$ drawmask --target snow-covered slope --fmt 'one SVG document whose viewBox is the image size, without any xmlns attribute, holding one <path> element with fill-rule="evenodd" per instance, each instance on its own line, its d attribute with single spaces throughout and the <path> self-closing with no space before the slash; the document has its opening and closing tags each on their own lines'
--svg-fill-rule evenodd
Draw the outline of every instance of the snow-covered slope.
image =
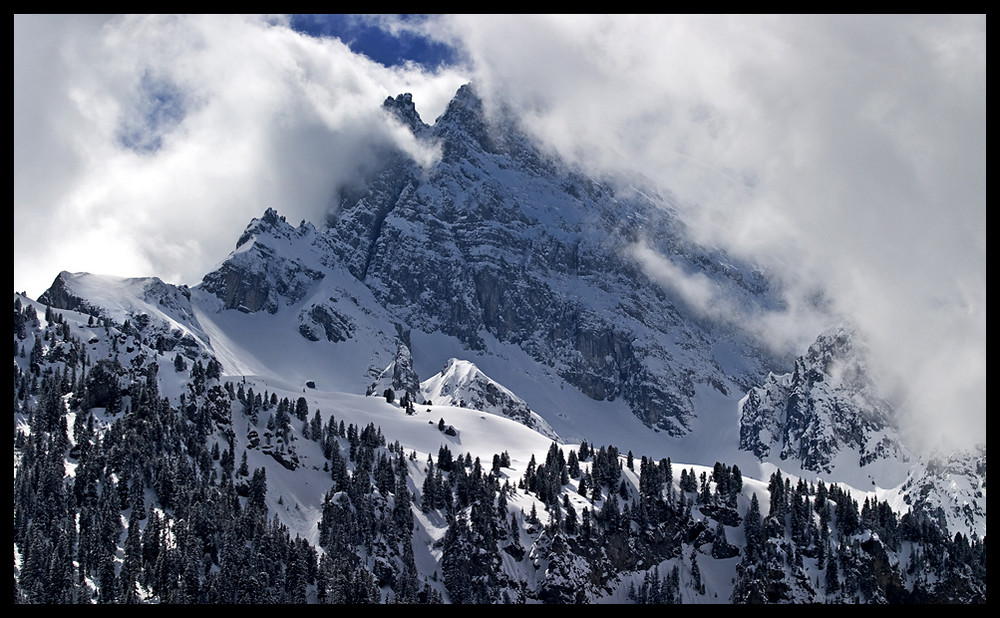
<svg viewBox="0 0 1000 618">
<path fill-rule="evenodd" d="M 133 327 L 147 337 L 155 339 L 156 348 L 169 351 L 177 347 L 188 350 L 207 349 L 209 345 L 207 334 L 198 326 L 191 300 L 191 291 L 185 286 L 174 286 L 155 277 L 143 278 L 124 278 L 86 273 L 71 273 L 63 271 L 56 278 L 50 288 L 39 297 L 39 302 L 58 308 L 70 309 L 98 317 L 106 318 L 120 324 L 130 321 Z"/>
<path fill-rule="evenodd" d="M 397 579 L 406 573 L 397 551 L 409 552 L 423 600 L 466 598 L 454 576 L 455 526 L 481 526 L 479 503 L 454 512 L 433 502 L 445 466 L 455 500 L 463 501 L 463 479 L 490 478 L 500 492 L 491 521 L 502 522 L 478 556 L 499 556 L 481 590 L 511 601 L 671 602 L 698 603 L 754 598 L 776 601 L 887 600 L 902 594 L 891 581 L 870 587 L 864 573 L 889 566 L 891 578 L 903 572 L 938 599 L 986 599 L 975 578 L 963 586 L 942 578 L 938 565 L 920 557 L 932 551 L 924 541 L 899 541 L 896 527 L 878 528 L 881 542 L 869 526 L 884 526 L 884 506 L 916 512 L 963 526 L 974 519 L 982 524 L 969 539 L 985 538 L 985 453 L 965 466 L 958 460 L 916 471 L 902 488 L 870 491 L 842 485 L 833 493 L 767 466 L 741 477 L 727 464 L 703 465 L 674 458 L 672 474 L 669 460 L 625 457 L 617 449 L 559 442 L 509 418 L 470 407 L 447 405 L 449 385 L 492 384 L 468 362 L 456 361 L 422 385 L 430 400 L 410 411 L 395 400 L 342 391 L 333 379 L 302 383 L 278 372 L 253 375 L 221 373 L 208 347 L 186 357 L 152 347 L 153 339 L 110 320 L 71 310 L 54 311 L 38 302 L 15 296 L 15 594 L 30 600 L 52 600 L 33 577 L 38 542 L 19 524 L 35 504 L 53 505 L 49 489 L 27 497 L 36 464 L 26 465 L 48 441 L 32 442 L 26 435 L 58 436 L 61 416 L 66 461 L 58 466 L 68 489 L 94 487 L 77 498 L 87 505 L 115 487 L 133 488 L 147 485 L 128 463 L 131 457 L 154 470 L 145 493 L 130 490 L 127 503 L 111 500 L 119 530 L 127 522 L 128 538 L 154 530 L 150 514 L 190 539 L 227 522 L 200 520 L 198 508 L 219 508 L 221 490 L 243 505 L 243 522 L 258 502 L 266 511 L 261 526 L 275 534 L 357 560 L 374 588 L 339 592 L 348 598 L 389 601 L 406 593 Z M 401 551 L 387 528 L 370 543 L 344 548 L 330 543 L 338 505 L 366 508 L 380 528 L 397 516 L 393 505 L 412 498 L 409 531 Z M 817 553 L 827 527 L 816 514 L 808 535 L 783 536 L 781 520 L 795 521 L 804 497 L 840 531 L 845 573 L 838 593 Z M 212 344 L 231 353 L 257 349 L 248 313 L 225 309 L 210 323 Z M 154 582 L 152 562 L 132 588 L 137 600 L 197 600 Z M 271 348 L 270 363 L 306 374 L 312 358 L 293 346 Z M 772 549 L 757 559 L 750 550 L 751 513 L 758 503 Z M 132 582 L 135 552 L 122 531 L 113 547 L 126 560 L 110 573 Z M 116 586 L 89 576 L 75 594 L 104 598 Z M 614 522 L 623 517 L 641 530 L 651 516 L 663 522 L 631 539 Z M 164 535 L 160 549 L 180 564 L 189 547 Z M 261 602 L 261 585 L 273 596 L 281 578 L 238 593 L 243 602 Z M 202 557 L 228 574 L 235 560 L 228 549 Z M 406 488 L 383 485 L 388 453 Z M 930 539 L 927 526 L 911 518 L 902 534 Z M 170 496 L 193 490 L 203 504 L 186 506 Z M 567 480 L 545 485 L 565 463 L 564 454 L 570 453 Z M 951 551 L 982 552 L 959 534 Z M 763 581 L 751 579 L 756 559 L 770 565 Z M 38 395 L 32 394 L 39 376 L 62 376 L 63 387 L 46 378 Z M 316 600 L 319 582 L 300 589 L 301 599 Z M 908 555 L 910 566 L 873 562 Z M 201 595 L 224 583 L 205 578 Z M 935 503 L 964 482 L 966 491 L 952 491 L 950 504 Z M 247 585 L 246 573 L 232 572 L 227 578 Z M 137 495 L 144 501 L 147 515 L 136 516 Z M 70 390 L 62 400 L 50 398 L 56 388 Z M 546 496 L 556 488 L 559 508 Z M 93 459 L 97 448 L 114 455 Z M 137 455 L 154 442 L 161 449 Z"/>
<path fill-rule="evenodd" d="M 439 373 L 422 382 L 420 386 L 424 399 L 437 404 L 470 408 L 509 418 L 535 430 L 553 440 L 559 440 L 558 435 L 544 420 L 531 410 L 527 403 L 505 387 L 489 378 L 471 362 L 452 358 Z"/>
<path fill-rule="evenodd" d="M 959 531 L 971 538 L 986 538 L 986 451 L 985 446 L 973 451 L 960 451 L 945 455 L 935 455 L 923 458 L 909 469 L 906 480 L 898 488 L 902 501 L 913 511 L 922 512 L 933 518 L 944 528 L 951 531 Z"/>
</svg>

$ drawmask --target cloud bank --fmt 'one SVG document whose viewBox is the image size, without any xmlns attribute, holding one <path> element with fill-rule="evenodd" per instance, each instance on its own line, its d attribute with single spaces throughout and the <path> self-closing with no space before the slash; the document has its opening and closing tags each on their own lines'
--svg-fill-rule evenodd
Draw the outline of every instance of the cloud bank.
<svg viewBox="0 0 1000 618">
<path fill-rule="evenodd" d="M 374 164 L 380 148 L 395 143 L 425 163 L 435 156 L 379 113 L 384 98 L 406 91 L 422 98 L 425 107 L 442 107 L 468 77 L 453 70 L 428 71 L 416 66 L 387 68 L 355 53 L 336 38 L 312 38 L 289 29 L 284 19 L 228 16 L 153 16 L 90 18 L 16 16 L 15 21 L 15 287 L 37 297 L 62 268 L 128 276 L 157 275 L 168 281 L 192 284 L 226 255 L 250 218 L 273 206 L 292 221 L 307 219 L 319 223 L 336 203 L 337 191 Z"/>
<path fill-rule="evenodd" d="M 962 445 L 985 436 L 986 244 L 985 228 L 986 16 L 437 16 L 425 19 L 365 18 L 386 32 L 420 37 L 455 49 L 458 63 L 430 70 L 412 63 L 387 68 L 351 51 L 337 39 L 303 36 L 278 17 L 15 17 L 15 287 L 35 296 L 64 268 L 128 275 L 156 274 L 175 283 L 192 283 L 227 254 L 241 226 L 271 205 L 293 220 L 322 218 L 341 183 L 351 181 L 377 153 L 373 145 L 408 142 L 376 112 L 384 97 L 410 91 L 424 120 L 433 121 L 460 84 L 473 79 L 490 103 L 503 97 L 545 147 L 595 173 L 639 172 L 679 197 L 675 205 L 698 239 L 759 263 L 786 289 L 789 312 L 768 315 L 764 334 L 772 341 L 793 340 L 802 353 L 811 339 L 814 300 L 820 293 L 827 303 L 819 317 L 847 316 L 869 337 L 874 369 L 900 393 L 907 429 L 938 446 Z M 651 276 L 684 289 L 694 300 L 712 291 L 678 277 L 661 256 L 646 252 L 642 260 Z"/>
</svg>

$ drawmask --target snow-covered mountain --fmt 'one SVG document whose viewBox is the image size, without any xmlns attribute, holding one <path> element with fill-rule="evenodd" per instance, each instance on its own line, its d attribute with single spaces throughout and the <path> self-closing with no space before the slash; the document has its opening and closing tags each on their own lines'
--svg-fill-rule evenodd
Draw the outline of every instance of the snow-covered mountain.
<svg viewBox="0 0 1000 618">
<path fill-rule="evenodd" d="M 489 124 L 481 101 L 469 86 L 462 88 L 434 126 L 424 125 L 407 96 L 386 100 L 384 108 L 443 154 L 429 169 L 400 153 L 386 157 L 386 163 L 364 186 L 346 188 L 339 209 L 321 233 L 304 226 L 293 230 L 271 210 L 241 237 L 238 250 L 198 286 L 220 298 L 225 308 L 274 313 L 282 306 L 296 306 L 304 337 L 347 338 L 351 322 L 330 298 L 318 299 L 312 291 L 331 271 L 348 272 L 374 295 L 380 312 L 409 332 L 450 336 L 471 353 L 495 356 L 506 346 L 515 346 L 541 367 L 596 402 L 622 400 L 642 422 L 679 437 L 689 432 L 696 417 L 693 400 L 699 385 L 709 385 L 725 394 L 742 392 L 773 362 L 751 347 L 748 337 L 701 321 L 644 274 L 632 251 L 638 242 L 650 243 L 685 271 L 707 273 L 728 295 L 750 305 L 771 303 L 765 278 L 747 265 L 739 265 L 722 253 L 687 242 L 681 223 L 663 208 L 664 201 L 634 187 L 619 187 L 584 177 L 544 155 L 507 119 Z M 416 344 L 407 341 L 419 366 L 422 359 L 437 370 L 445 360 L 422 355 Z"/>
<path fill-rule="evenodd" d="M 958 451 L 946 455 L 938 454 L 923 458 L 910 468 L 906 479 L 899 488 L 904 503 L 914 511 L 925 513 L 936 520 L 942 528 L 952 531 L 959 531 L 972 538 L 986 538 L 986 452 L 985 447 L 971 451 Z"/>
<path fill-rule="evenodd" d="M 419 384 L 425 401 L 440 404 L 474 409 L 510 418 L 556 441 L 560 441 L 554 430 L 538 415 L 532 411 L 526 402 L 502 385 L 489 378 L 471 362 L 452 358 L 439 373 Z"/>
<path fill-rule="evenodd" d="M 862 470 L 878 463 L 907 463 L 910 458 L 898 435 L 893 408 L 872 380 L 866 368 L 866 355 L 860 335 L 852 328 L 840 326 L 821 333 L 805 354 L 796 359 L 793 372 L 781 375 L 770 374 L 763 386 L 753 388 L 740 402 L 740 447 L 764 459 L 799 462 L 803 470 L 830 473 L 839 465 L 851 470 Z"/>
<path fill-rule="evenodd" d="M 189 289 L 185 286 L 174 286 L 155 277 L 126 279 L 85 273 L 72 274 L 64 271 L 58 275 L 51 286 L 39 298 L 39 302 L 50 306 L 77 311 L 120 324 L 130 321 L 135 328 L 156 342 L 157 349 L 171 351 L 179 347 L 190 354 L 211 348 L 207 335 L 197 325 Z"/>
<path fill-rule="evenodd" d="M 418 163 L 401 152 L 385 152 L 382 167 L 341 192 L 339 208 L 326 222 L 292 224 L 271 207 L 248 224 L 229 255 L 194 287 L 63 271 L 37 302 L 15 294 L 15 476 L 22 480 L 38 473 L 17 463 L 49 448 L 66 450 L 65 483 L 91 511 L 113 501 L 83 494 L 80 473 L 95 488 L 117 487 L 129 535 L 132 513 L 151 511 L 185 531 L 193 507 L 174 494 L 196 480 L 248 514 L 259 508 L 308 546 L 344 562 L 322 567 L 340 577 L 336 597 L 311 573 L 309 587 L 280 598 L 453 601 L 721 601 L 920 600 L 930 585 L 935 598 L 986 599 L 975 576 L 966 587 L 927 584 L 945 568 L 925 556 L 931 520 L 943 539 L 978 556 L 985 533 L 985 451 L 929 461 L 909 452 L 895 429 L 894 410 L 867 370 L 863 337 L 848 326 L 830 328 L 798 359 L 773 358 L 736 326 L 705 317 L 682 295 L 647 275 L 636 250 L 655 251 L 678 271 L 707 282 L 729 303 L 749 312 L 781 306 L 764 274 L 716 249 L 692 243 L 662 189 L 587 177 L 538 149 L 500 105 L 495 116 L 467 85 L 432 126 L 423 123 L 409 94 L 387 99 L 382 108 L 440 158 Z M 37 545 L 15 498 L 15 580 L 33 582 Z M 169 463 L 129 454 L 124 435 L 142 444 L 153 433 Z M 191 562 L 232 568 L 234 548 L 213 546 Z M 153 580 L 136 583 L 141 595 L 167 601 L 175 588 Z M 109 580 L 134 576 L 129 558 L 125 540 Z M 210 576 L 193 577 L 186 600 L 210 598 Z M 830 550 L 851 554 L 837 563 L 855 575 L 828 576 Z M 60 416 L 73 433 L 38 446 L 28 437 L 59 432 Z M 237 531 L 256 546 L 267 518 Z M 864 584 L 866 570 L 892 569 L 873 590 Z M 120 449 L 99 464 L 87 459 L 90 448 Z M 473 546 L 490 560 L 456 564 Z M 102 581 L 88 585 L 101 596 L 116 585 Z M 900 559 L 912 547 L 920 558 Z"/>
</svg>

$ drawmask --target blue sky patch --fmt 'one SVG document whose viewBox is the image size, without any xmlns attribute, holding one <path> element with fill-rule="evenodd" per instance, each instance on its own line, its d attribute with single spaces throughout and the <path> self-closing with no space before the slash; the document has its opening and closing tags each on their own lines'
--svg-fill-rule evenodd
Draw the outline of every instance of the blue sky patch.
<svg viewBox="0 0 1000 618">
<path fill-rule="evenodd" d="M 456 49 L 444 44 L 405 30 L 394 35 L 381 27 L 378 17 L 358 15 L 330 14 L 300 14 L 291 16 L 290 25 L 293 30 L 317 37 L 337 37 L 354 51 L 388 67 L 396 66 L 412 61 L 432 69 L 457 62 Z M 397 15 L 399 20 L 415 24 L 427 19 L 424 15 Z"/>
<path fill-rule="evenodd" d="M 162 146 L 163 137 L 175 129 L 184 118 L 186 111 L 182 94 L 169 80 L 153 77 L 147 70 L 141 78 L 134 106 L 123 114 L 118 133 L 118 140 L 124 147 L 143 154 L 150 154 L 159 150 Z"/>
</svg>

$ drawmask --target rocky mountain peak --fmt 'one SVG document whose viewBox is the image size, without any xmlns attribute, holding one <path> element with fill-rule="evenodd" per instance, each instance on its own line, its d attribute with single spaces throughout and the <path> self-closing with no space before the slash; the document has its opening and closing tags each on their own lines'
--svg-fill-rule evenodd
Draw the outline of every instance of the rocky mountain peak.
<svg viewBox="0 0 1000 618">
<path fill-rule="evenodd" d="M 693 400 L 699 384 L 710 384 L 721 392 L 739 392 L 768 363 L 746 347 L 746 362 L 727 375 L 705 341 L 720 338 L 684 314 L 629 256 L 631 222 L 641 222 L 644 232 L 663 241 L 656 249 L 670 252 L 674 261 L 695 271 L 707 264 L 732 264 L 731 268 L 711 274 L 749 303 L 768 293 L 766 284 L 750 289 L 745 282 L 760 279 L 750 267 L 709 248 L 679 242 L 673 216 L 644 192 L 616 192 L 613 188 L 540 153 L 509 117 L 488 115 L 473 85 L 462 86 L 431 130 L 430 138 L 440 139 L 445 154 L 427 174 L 399 158 L 374 175 L 374 180 L 343 203 L 324 235 L 330 252 L 326 264 L 338 263 L 369 288 L 379 303 L 408 328 L 454 336 L 467 349 L 488 354 L 492 341 L 516 346 L 594 401 L 623 401 L 646 423 L 678 436 L 688 432 L 695 414 Z M 408 109 L 413 98 L 394 98 L 392 105 Z"/>
<path fill-rule="evenodd" d="M 251 313 L 261 310 L 274 314 L 282 306 L 296 302 L 324 275 L 312 263 L 306 264 L 296 250 L 287 250 L 288 247 L 301 243 L 308 248 L 316 228 L 304 220 L 296 229 L 272 208 L 267 208 L 261 218 L 252 220 L 238 240 L 236 250 L 214 271 L 205 275 L 199 287 L 211 293 L 223 301 L 224 308 Z"/>
<path fill-rule="evenodd" d="M 433 128 L 435 136 L 442 139 L 444 148 L 443 156 L 445 160 L 456 160 L 469 157 L 469 147 L 491 153 L 500 152 L 502 141 L 487 121 L 483 100 L 479 96 L 474 86 L 467 83 L 458 90 L 442 115 L 437 119 Z"/>
<path fill-rule="evenodd" d="M 881 459 L 891 458 L 906 460 L 908 456 L 895 429 L 893 407 L 879 391 L 867 369 L 865 346 L 862 337 L 851 326 L 838 326 L 822 333 L 805 354 L 797 359 L 793 373 L 778 375 L 771 374 L 763 385 L 750 390 L 740 403 L 740 447 L 764 458 L 775 455 L 781 460 L 799 461 L 803 469 L 818 472 L 830 472 L 840 458 L 847 457 L 857 466 L 863 467 Z"/>
<path fill-rule="evenodd" d="M 429 128 L 422 120 L 418 113 L 414 104 L 410 93 L 402 93 L 393 98 L 388 96 L 382 105 L 382 109 L 386 111 L 402 122 L 406 126 L 416 135 Z"/>
<path fill-rule="evenodd" d="M 531 410 L 527 403 L 511 391 L 485 374 L 471 361 L 450 358 L 440 372 L 420 384 L 423 397 L 429 404 L 454 406 L 474 409 L 512 419 L 554 440 L 559 440 L 558 435 L 541 417 Z"/>
<path fill-rule="evenodd" d="M 266 233 L 277 236 L 288 236 L 294 228 L 287 222 L 285 217 L 281 215 L 273 207 L 268 207 L 260 218 L 255 218 L 251 220 L 237 241 L 236 246 L 237 250 L 248 241 L 256 237 L 262 233 Z"/>
<path fill-rule="evenodd" d="M 842 377 L 859 379 L 865 376 L 862 365 L 865 359 L 866 351 L 865 346 L 857 332 L 853 327 L 842 325 L 827 330 L 820 334 L 802 358 L 802 364 L 829 377 Z"/>
<path fill-rule="evenodd" d="M 484 103 L 473 84 L 469 83 L 459 88 L 447 107 L 445 112 L 436 120 L 435 126 L 442 123 L 447 125 L 471 120 L 482 121 L 484 116 Z"/>
</svg>

